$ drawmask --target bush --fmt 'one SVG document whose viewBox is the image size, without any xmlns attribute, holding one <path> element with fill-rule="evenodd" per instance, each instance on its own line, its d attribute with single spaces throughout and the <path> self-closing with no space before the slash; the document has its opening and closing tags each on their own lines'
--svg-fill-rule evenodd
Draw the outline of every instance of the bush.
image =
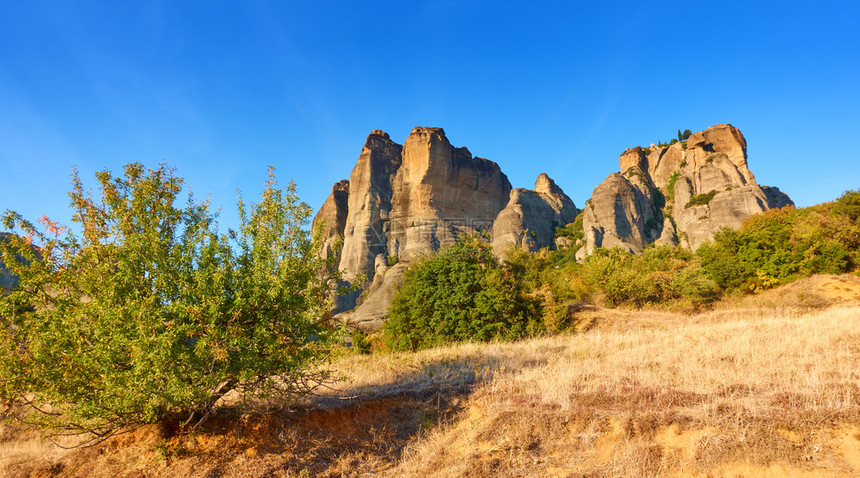
<svg viewBox="0 0 860 478">
<path fill-rule="evenodd" d="M 860 194 L 849 191 L 833 202 L 798 210 L 790 207 L 771 210 L 751 217 L 736 231 L 724 229 L 717 232 L 713 240 L 702 245 L 697 252 L 707 273 L 725 290 L 743 289 L 755 292 L 775 282 L 786 283 L 801 277 L 819 273 L 836 274 L 849 272 L 857 268 L 860 263 L 860 227 L 857 219 L 860 215 Z"/>
<path fill-rule="evenodd" d="M 297 198 L 294 184 L 279 190 L 272 171 L 259 203 L 248 208 L 239 200 L 241 225 L 227 236 L 217 233 L 208 205 L 189 198 L 185 208 L 174 205 L 184 182 L 166 165 L 150 171 L 139 164 L 128 164 L 120 178 L 105 170 L 96 174 L 102 194 L 93 198 L 75 173 L 71 204 L 80 235 L 43 218 L 44 233 L 12 211 L 4 213 L 4 226 L 24 234 L 0 243 L 0 257 L 20 280 L 20 285 L 0 301 L 0 396 L 9 401 L 19 401 L 40 413 L 26 413 L 26 421 L 57 431 L 94 434 L 95 439 L 107 437 L 126 426 L 170 420 L 200 423 L 221 397 L 234 389 L 253 397 L 290 399 L 309 390 L 315 377 L 308 367 L 323 358 L 328 330 L 320 319 L 327 308 L 330 286 L 319 279 L 328 264 L 319 261 L 318 249 L 304 228 L 311 209 Z M 28 244 L 39 243 L 38 255 Z M 31 307 L 21 314 L 21 303 Z"/>
<path fill-rule="evenodd" d="M 629 305 L 640 307 L 646 304 L 665 303 L 682 300 L 696 309 L 717 299 L 716 284 L 706 276 L 697 259 L 684 249 L 661 246 L 646 248 L 642 254 L 636 255 L 614 248 L 605 248 L 597 249 L 594 254 L 586 258 L 582 272 L 585 281 L 595 286 L 601 291 L 608 306 Z"/>
<path fill-rule="evenodd" d="M 516 276 L 498 265 L 489 247 L 472 240 L 467 240 L 428 256 L 414 261 L 404 275 L 404 280 L 392 301 L 384 332 L 387 341 L 394 350 L 415 350 L 460 341 L 486 341 L 494 339 L 512 339 L 537 334 L 543 331 L 534 301 L 524 296 L 523 278 Z"/>
<path fill-rule="evenodd" d="M 704 205 L 709 204 L 710 202 L 717 193 L 718 192 L 714 190 L 709 191 L 711 192 L 695 195 L 689 200 L 685 206 L 685 208 L 689 208 L 693 206 Z"/>
<path fill-rule="evenodd" d="M 584 224 L 583 222 L 584 210 L 579 212 L 574 221 L 562 227 L 557 228 L 555 231 L 555 237 L 562 237 L 568 239 L 571 243 L 569 248 L 573 255 L 584 245 L 585 241 Z"/>
<path fill-rule="evenodd" d="M 681 175 L 679 171 L 674 171 L 670 176 L 667 183 L 666 190 L 666 201 L 670 202 L 674 201 L 675 189 L 675 185 L 678 179 L 680 179 Z"/>
</svg>

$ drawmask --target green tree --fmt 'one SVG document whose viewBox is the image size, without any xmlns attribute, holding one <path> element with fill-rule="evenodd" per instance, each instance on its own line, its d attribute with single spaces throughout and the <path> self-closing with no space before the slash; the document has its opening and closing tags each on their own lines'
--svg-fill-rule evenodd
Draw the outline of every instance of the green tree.
<svg viewBox="0 0 860 478">
<path fill-rule="evenodd" d="M 403 282 L 391 303 L 390 316 L 385 325 L 385 337 L 392 348 L 400 350 L 415 350 L 458 341 L 485 341 L 493 339 L 510 339 L 536 334 L 543 331 L 535 303 L 523 295 L 523 276 L 516 276 L 498 265 L 489 246 L 467 239 L 427 257 L 413 262 L 405 273 Z"/>
<path fill-rule="evenodd" d="M 102 439 L 125 427 L 167 420 L 199 424 L 227 392 L 236 391 L 241 396 L 288 400 L 311 389 L 320 377 L 310 367 L 325 356 L 328 330 L 323 320 L 331 285 L 320 279 L 329 263 L 319 260 L 318 247 L 304 228 L 311 209 L 298 199 L 294 183 L 279 190 L 272 169 L 259 203 L 247 206 L 239 199 L 240 227 L 220 235 L 207 202 L 196 202 L 190 194 L 184 207 L 175 206 L 184 182 L 166 165 L 150 171 L 139 164 L 128 164 L 120 178 L 105 170 L 96 174 L 101 194 L 96 197 L 87 192 L 75 171 L 71 202 L 80 236 L 42 217 L 40 229 L 10 210 L 4 213 L 3 226 L 19 234 L 0 242 L 0 258 L 20 280 L 19 286 L 0 300 L 0 397 L 29 407 L 33 413 L 24 413 L 25 421 L 56 431 L 93 434 L 93 439 Z"/>
</svg>

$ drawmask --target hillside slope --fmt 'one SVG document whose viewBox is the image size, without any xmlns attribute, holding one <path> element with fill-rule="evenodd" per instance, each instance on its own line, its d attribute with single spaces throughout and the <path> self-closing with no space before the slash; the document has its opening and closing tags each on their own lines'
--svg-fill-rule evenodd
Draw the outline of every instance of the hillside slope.
<svg viewBox="0 0 860 478">
<path fill-rule="evenodd" d="M 92 448 L 64 451 L 6 424 L 0 432 L 0 476 L 190 477 L 231 476 L 773 476 L 857 476 L 860 471 L 860 279 L 854 276 L 816 276 L 754 296 L 718 304 L 714 311 L 692 316 L 660 312 L 584 308 L 577 313 L 577 333 L 512 343 L 471 344 L 400 354 L 349 355 L 333 363 L 334 370 L 350 380 L 286 413 L 252 415 L 226 410 L 189 437 L 156 427 L 145 427 Z"/>
</svg>

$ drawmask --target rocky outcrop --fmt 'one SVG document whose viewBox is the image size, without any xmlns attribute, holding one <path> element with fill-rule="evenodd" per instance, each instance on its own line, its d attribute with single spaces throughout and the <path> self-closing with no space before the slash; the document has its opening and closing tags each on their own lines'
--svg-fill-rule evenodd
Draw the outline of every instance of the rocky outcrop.
<svg viewBox="0 0 860 478">
<path fill-rule="evenodd" d="M 492 232 L 492 245 L 495 254 L 501 255 L 507 250 L 516 247 L 529 251 L 536 251 L 546 247 L 555 249 L 555 229 L 573 221 L 579 212 L 573 202 L 554 182 L 547 174 L 543 173 L 537 179 L 533 190 L 518 188 L 512 190 L 507 205 L 498 215 L 493 223 Z"/>
<path fill-rule="evenodd" d="M 455 243 L 457 238 L 465 234 L 474 234 L 489 230 L 498 213 L 505 207 L 511 188 L 510 183 L 497 164 L 484 158 L 473 157 L 466 147 L 456 148 L 449 143 L 442 128 L 415 127 L 404 143 L 402 164 L 393 180 L 394 195 L 390 218 L 390 232 L 388 236 L 388 254 L 408 262 L 422 251 L 433 250 Z"/>
<path fill-rule="evenodd" d="M 633 165 L 623 173 L 614 173 L 595 188 L 583 214 L 583 224 L 587 247 L 579 251 L 580 257 L 591 252 L 598 247 L 616 247 L 632 252 L 637 252 L 661 237 L 664 223 L 660 209 L 658 197 L 659 193 L 650 179 L 639 166 Z"/>
<path fill-rule="evenodd" d="M 352 280 L 359 274 L 364 274 L 372 279 L 374 262 L 377 255 L 386 253 L 387 249 L 386 233 L 393 196 L 392 180 L 402 161 L 401 155 L 402 147 L 391 140 L 388 134 L 375 129 L 368 137 L 350 177 L 347 216 L 343 234 L 344 240 L 339 268 L 345 273 L 345 279 Z"/>
<path fill-rule="evenodd" d="M 348 210 L 349 184 L 349 180 L 341 180 L 334 185 L 330 194 L 314 218 L 312 224 L 312 230 L 316 231 L 318 227 L 322 227 L 322 239 L 323 243 L 321 252 L 324 257 L 327 257 L 334 252 L 338 253 L 335 262 L 338 262 L 340 257 L 340 250 L 333 250 L 338 241 L 343 237 L 347 219 Z"/>
<path fill-rule="evenodd" d="M 314 224 L 324 223 L 324 250 L 329 254 L 341 235 L 343 242 L 339 263 L 346 285 L 358 286 L 358 290 L 338 297 L 337 312 L 355 309 L 348 320 L 372 328 L 387 312 L 388 300 L 408 263 L 420 254 L 453 244 L 463 235 L 475 235 L 484 239 L 491 232 L 500 249 L 519 245 L 531 250 L 554 245 L 554 229 L 574 220 L 578 212 L 570 198 L 545 174 L 538 176 L 534 190 L 512 190 L 510 182 L 497 164 L 487 159 L 473 156 L 466 147 L 452 147 L 442 128 L 415 127 L 402 146 L 392 141 L 387 133 L 376 130 L 369 135 L 348 181 L 338 182 L 314 220 Z M 398 262 L 397 266 L 389 268 L 388 262 Z"/>
<path fill-rule="evenodd" d="M 620 173 L 613 173 L 595 189 L 584 214 L 583 221 L 587 244 L 580 254 L 586 254 L 598 247 L 618 247 L 635 252 L 652 243 L 679 244 L 695 249 L 722 226 L 737 228 L 748 217 L 771 208 L 793 205 L 789 197 L 776 188 L 760 187 L 748 167 L 746 140 L 738 129 L 730 125 L 721 124 L 691 135 L 688 140 L 661 147 L 627 149 L 619 158 Z"/>
<path fill-rule="evenodd" d="M 399 263 L 384 270 L 379 270 L 375 277 L 373 284 L 366 293 L 367 297 L 352 313 L 342 315 L 341 318 L 347 320 L 349 324 L 367 330 L 379 330 L 387 318 L 391 301 L 403 279 L 403 275 L 407 268 L 407 263 Z"/>
<path fill-rule="evenodd" d="M 409 261 L 422 251 L 431 251 L 453 243 L 462 235 L 489 231 L 496 216 L 506 205 L 511 188 L 510 183 L 497 164 L 486 159 L 472 156 L 465 147 L 456 148 L 451 145 L 441 128 L 415 127 L 402 146 L 392 141 L 387 133 L 376 130 L 369 135 L 348 182 L 336 184 L 332 193 L 313 221 L 326 221 L 325 239 L 329 250 L 339 234 L 344 237 L 339 266 L 346 280 L 351 282 L 361 273 L 371 282 L 376 272 L 374 264 L 378 255 L 396 257 L 400 260 Z"/>
<path fill-rule="evenodd" d="M 793 201 L 789 197 L 789 196 L 781 191 L 777 187 L 765 186 L 761 186 L 766 196 L 769 208 L 780 208 L 794 205 Z"/>
<path fill-rule="evenodd" d="M 760 187 L 747 166 L 747 145 L 742 133 L 730 125 L 717 125 L 670 145 L 630 148 L 619 156 L 619 169 L 596 187 L 583 212 L 578 210 L 568 196 L 544 173 L 538 177 L 533 189 L 513 188 L 497 163 L 473 155 L 464 147 L 453 147 L 441 128 L 415 127 L 401 146 L 380 130 L 370 133 L 348 181 L 338 182 L 313 222 L 325 222 L 324 237 L 327 253 L 342 234 L 343 244 L 339 267 L 348 283 L 359 289 L 338 299 L 338 316 L 364 328 L 378 328 L 388 314 L 388 305 L 410 261 L 422 253 L 450 245 L 463 235 L 476 235 L 491 242 L 497 256 L 516 246 L 531 251 L 564 243 L 554 237 L 556 229 L 574 221 L 581 212 L 585 248 L 577 237 L 578 259 L 599 247 L 616 247 L 637 253 L 652 243 L 684 246 L 695 249 L 721 226 L 737 227 L 749 216 L 768 209 L 793 204 L 778 188 Z"/>
</svg>

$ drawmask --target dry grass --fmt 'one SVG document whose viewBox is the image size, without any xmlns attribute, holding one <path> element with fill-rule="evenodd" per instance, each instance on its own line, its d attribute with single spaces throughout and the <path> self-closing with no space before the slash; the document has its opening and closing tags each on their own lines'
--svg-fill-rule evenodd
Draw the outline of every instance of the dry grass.
<svg viewBox="0 0 860 478">
<path fill-rule="evenodd" d="M 614 312 L 597 328 L 586 334 L 489 347 L 496 368 L 490 381 L 478 389 L 464 418 L 415 446 L 395 474 L 443 476 L 574 476 L 583 475 L 642 476 L 734 473 L 742 463 L 750 474 L 810 472 L 849 476 L 860 471 L 850 456 L 860 442 L 852 439 L 860 419 L 860 307 L 850 305 L 808 314 L 769 315 L 766 311 L 721 311 L 690 317 L 652 312 L 620 317 L 623 313 Z M 429 352 L 439 361 L 476 352 L 471 345 Z"/>
<path fill-rule="evenodd" d="M 860 303 L 853 300 L 853 281 L 826 278 L 721 305 L 713 311 L 692 316 L 667 312 L 584 309 L 577 313 L 579 333 L 512 343 L 467 344 L 418 352 L 342 357 L 332 368 L 348 380 L 286 415 L 220 416 L 198 435 L 185 438 L 149 428 L 96 448 L 64 454 L 29 435 L 0 435 L 0 475 L 13 469 L 15 476 L 397 476 L 860 476 Z M 37 467 L 20 464 L 29 458 L 39 460 Z"/>
</svg>

